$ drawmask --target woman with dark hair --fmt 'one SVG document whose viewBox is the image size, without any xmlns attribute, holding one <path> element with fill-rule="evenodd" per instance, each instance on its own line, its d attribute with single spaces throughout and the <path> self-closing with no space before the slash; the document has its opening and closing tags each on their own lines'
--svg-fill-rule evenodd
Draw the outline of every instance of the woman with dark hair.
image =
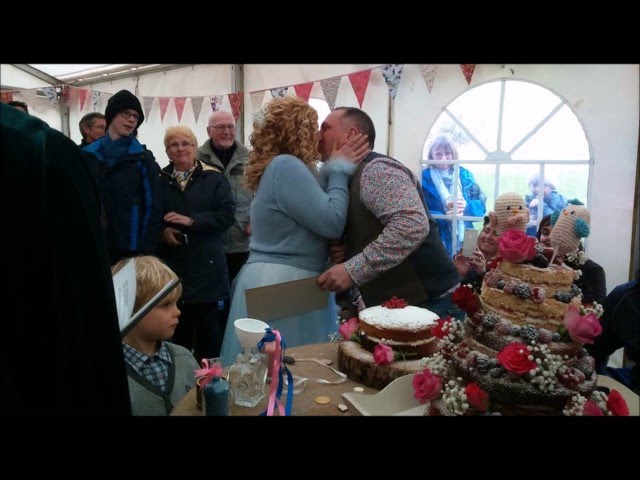
<svg viewBox="0 0 640 480">
<path fill-rule="evenodd" d="M 497 255 L 498 249 L 498 236 L 495 227 L 491 225 L 489 216 L 485 216 L 482 231 L 478 234 L 477 245 L 472 257 L 465 257 L 460 250 L 453 258 L 454 263 L 462 280 L 462 283 L 470 283 L 480 288 L 487 264 Z"/>
<path fill-rule="evenodd" d="M 587 258 L 582 242 L 580 242 L 578 250 L 565 256 L 564 263 L 575 270 L 580 270 L 581 274 L 579 278 L 573 282 L 582 290 L 583 297 L 582 303 L 591 303 L 595 302 L 602 304 L 607 296 L 606 283 L 606 278 L 604 270 L 601 266 L 592 260 Z M 546 215 L 540 222 L 537 233 L 538 240 L 547 247 L 551 247 L 550 238 L 551 231 L 553 230 L 552 215 Z"/>
</svg>

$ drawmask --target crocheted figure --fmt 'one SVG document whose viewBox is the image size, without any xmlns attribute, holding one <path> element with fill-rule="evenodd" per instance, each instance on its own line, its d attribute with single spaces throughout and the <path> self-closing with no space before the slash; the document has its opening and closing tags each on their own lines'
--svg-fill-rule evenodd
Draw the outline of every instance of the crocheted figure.
<svg viewBox="0 0 640 480">
<path fill-rule="evenodd" d="M 550 241 L 552 246 L 557 249 L 557 255 L 563 255 L 576 251 L 579 245 L 580 239 L 589 235 L 590 231 L 590 213 L 584 206 L 574 205 L 569 205 L 563 209 L 554 225 L 553 229 L 550 235 Z"/>
<path fill-rule="evenodd" d="M 525 231 L 529 218 L 529 211 L 525 204 L 524 198 L 519 193 L 509 192 L 501 195 L 496 199 L 494 211 L 489 213 L 490 221 L 491 225 L 496 229 L 498 235 L 501 235 L 504 231 L 513 229 L 518 230 Z"/>
</svg>

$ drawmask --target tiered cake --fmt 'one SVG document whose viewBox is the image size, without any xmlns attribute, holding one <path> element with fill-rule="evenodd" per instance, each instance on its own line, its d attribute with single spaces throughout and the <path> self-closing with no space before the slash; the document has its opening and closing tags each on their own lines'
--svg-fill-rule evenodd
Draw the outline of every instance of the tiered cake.
<svg viewBox="0 0 640 480">
<path fill-rule="evenodd" d="M 617 391 L 608 395 L 595 390 L 597 378 L 594 368 L 594 362 L 582 345 L 591 342 L 601 331 L 598 318 L 602 311 L 600 306 L 582 306 L 581 291 L 573 284 L 574 271 L 556 258 L 554 254 L 571 251 L 571 246 L 555 244 L 553 249 L 546 249 L 518 228 L 500 231 L 498 257 L 493 260 L 484 278 L 479 295 L 468 286 L 462 286 L 454 294 L 453 301 L 467 313 L 463 323 L 440 319 L 434 333 L 440 340 L 438 353 L 422 360 L 426 370 L 414 378 L 415 395 L 424 401 L 430 400 L 429 414 L 460 415 L 485 413 L 540 415 L 624 414 L 626 405 Z M 516 194 L 509 194 L 507 201 L 500 196 L 496 202 L 497 215 L 492 216 L 493 225 L 500 221 L 500 206 L 511 212 L 522 212 Z M 585 218 L 584 211 L 574 212 L 571 219 Z M 571 228 L 573 238 L 578 230 Z"/>
</svg>

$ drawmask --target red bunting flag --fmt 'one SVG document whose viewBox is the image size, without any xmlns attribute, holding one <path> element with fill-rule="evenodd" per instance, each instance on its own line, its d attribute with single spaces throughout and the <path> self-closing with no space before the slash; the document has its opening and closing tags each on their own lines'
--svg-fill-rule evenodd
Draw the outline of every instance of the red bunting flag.
<svg viewBox="0 0 640 480">
<path fill-rule="evenodd" d="M 310 94 L 314 84 L 314 82 L 310 82 L 305 84 L 295 85 L 294 87 L 296 95 L 296 96 L 301 98 L 308 102 L 310 97 Z"/>
<path fill-rule="evenodd" d="M 228 95 L 232 111 L 235 121 L 238 121 L 239 115 L 242 108 L 243 96 L 243 92 L 237 92 Z"/>
<path fill-rule="evenodd" d="M 359 72 L 348 75 L 350 81 L 359 104 L 359 107 L 362 108 L 362 105 L 369 81 L 371 72 L 371 70 L 367 70 L 365 71 Z"/>
<path fill-rule="evenodd" d="M 0 92 L 0 101 L 4 103 L 8 103 L 12 101 L 13 101 L 13 92 L 11 91 L 2 91 L 4 92 Z"/>
<path fill-rule="evenodd" d="M 161 123 L 162 123 L 167 110 L 170 97 L 158 97 L 160 108 L 161 119 Z"/>
<path fill-rule="evenodd" d="M 461 68 L 466 80 L 468 84 L 470 84 L 476 65 L 477 64 L 460 64 Z"/>
<path fill-rule="evenodd" d="M 181 121 L 181 119 L 183 112 L 186 100 L 186 97 L 174 97 L 174 105 L 176 109 L 179 124 Z"/>
</svg>

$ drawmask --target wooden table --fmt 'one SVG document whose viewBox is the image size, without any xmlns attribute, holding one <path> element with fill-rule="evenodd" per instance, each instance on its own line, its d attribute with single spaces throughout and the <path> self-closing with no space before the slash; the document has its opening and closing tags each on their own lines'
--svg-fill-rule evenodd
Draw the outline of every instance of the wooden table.
<svg viewBox="0 0 640 480">
<path fill-rule="evenodd" d="M 329 385 L 315 382 L 310 380 L 306 381 L 304 391 L 293 396 L 292 416 L 360 416 L 359 412 L 354 408 L 340 395 L 343 393 L 352 392 L 355 387 L 362 387 L 365 394 L 377 393 L 375 389 L 367 387 L 352 380 L 348 379 L 344 382 L 336 385 Z M 327 359 L 332 361 L 331 366 L 337 369 L 337 359 L 338 343 L 325 343 L 296 347 L 287 349 L 285 354 L 296 359 L 308 358 Z M 301 377 L 312 378 L 323 378 L 330 381 L 339 380 L 339 376 L 330 370 L 314 362 L 298 362 L 287 366 L 293 374 Z M 196 388 L 192 388 L 175 407 L 170 415 L 177 416 L 200 416 L 204 415 L 203 411 L 196 406 L 195 399 Z M 267 395 L 256 407 L 251 408 L 234 405 L 230 405 L 230 416 L 256 416 L 266 409 L 268 401 Z M 329 397 L 330 402 L 323 405 L 316 403 L 315 399 L 320 396 Z M 338 404 L 345 404 L 349 409 L 345 412 L 339 411 Z M 281 400 L 286 401 L 284 392 Z"/>
</svg>

